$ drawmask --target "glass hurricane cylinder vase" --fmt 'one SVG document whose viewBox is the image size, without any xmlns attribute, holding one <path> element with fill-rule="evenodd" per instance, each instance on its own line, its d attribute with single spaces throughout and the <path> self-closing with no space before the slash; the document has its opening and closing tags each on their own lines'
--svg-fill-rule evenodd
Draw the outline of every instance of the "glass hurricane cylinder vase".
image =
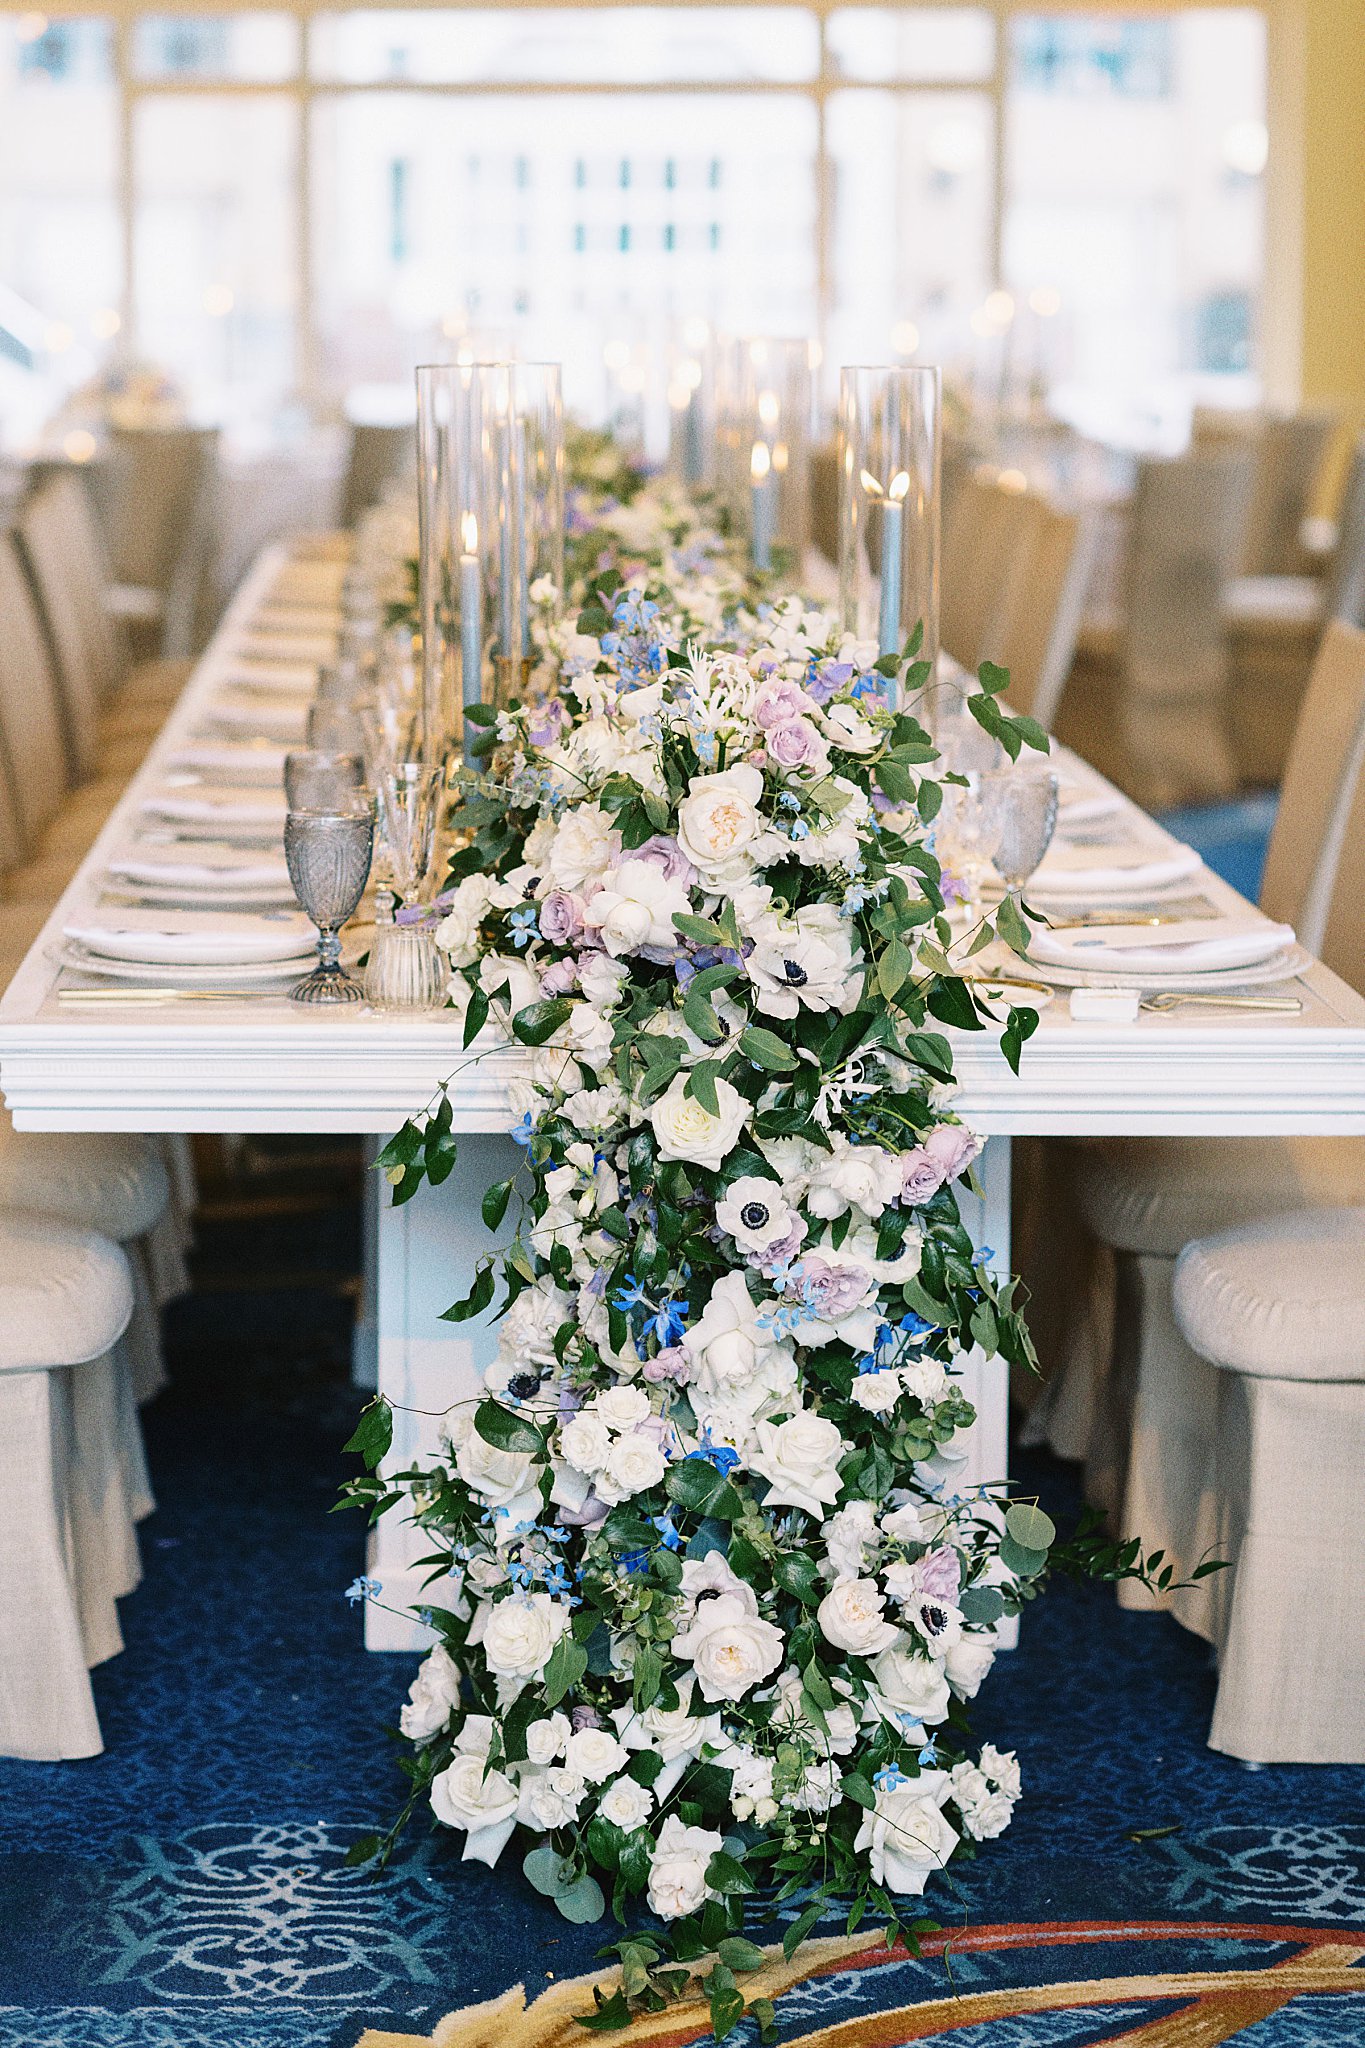
<svg viewBox="0 0 1365 2048">
<path fill-rule="evenodd" d="M 920 657 L 936 663 L 938 650 L 941 427 L 941 383 L 937 367 L 846 367 L 841 371 L 838 422 L 840 612 L 846 629 L 877 643 L 879 655 L 899 654 L 918 626 L 921 630 Z"/>
<path fill-rule="evenodd" d="M 753 338 L 730 342 L 718 355 L 717 420 L 718 485 L 736 529 L 748 537 L 752 564 L 758 572 L 798 573 L 809 534 L 809 454 L 812 401 L 811 348 L 808 340 Z"/>
</svg>

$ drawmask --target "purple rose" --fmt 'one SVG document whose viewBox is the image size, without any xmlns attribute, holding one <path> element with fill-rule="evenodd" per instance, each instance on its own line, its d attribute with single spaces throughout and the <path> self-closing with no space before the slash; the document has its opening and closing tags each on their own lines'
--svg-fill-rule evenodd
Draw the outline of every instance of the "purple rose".
<svg viewBox="0 0 1365 2048">
<path fill-rule="evenodd" d="M 747 1262 L 750 1266 L 767 1274 L 777 1272 L 794 1258 L 806 1235 L 806 1224 L 800 1216 L 796 1215 L 788 1232 L 784 1238 L 770 1245 L 766 1251 L 749 1254 Z"/>
<path fill-rule="evenodd" d="M 915 1568 L 919 1593 L 923 1599 L 948 1605 L 957 1605 L 960 1582 L 960 1564 L 957 1552 L 948 1546 L 941 1545 L 931 1550 L 920 1560 Z"/>
<path fill-rule="evenodd" d="M 603 1725 L 601 1717 L 597 1710 L 587 1704 L 574 1707 L 571 1712 L 571 1724 L 574 1732 L 589 1728 L 599 1728 Z"/>
<path fill-rule="evenodd" d="M 554 890 L 542 902 L 539 914 L 539 929 L 542 936 L 548 943 L 558 946 L 566 946 L 574 942 L 584 931 L 581 899 L 566 891 Z"/>
<path fill-rule="evenodd" d="M 961 1124 L 941 1124 L 928 1133 L 919 1146 L 901 1155 L 903 1175 L 902 1198 L 912 1206 L 919 1206 L 929 1201 L 939 1188 L 962 1173 L 973 1161 L 980 1149 L 980 1141 Z"/>
<path fill-rule="evenodd" d="M 683 852 L 676 838 L 666 834 L 654 834 L 631 852 L 623 852 L 619 858 L 643 861 L 654 867 L 671 883 L 680 883 L 690 889 L 698 880 L 697 870 Z"/>
<path fill-rule="evenodd" d="M 816 729 L 807 719 L 795 719 L 769 729 L 767 737 L 767 752 L 779 768 L 790 769 L 822 765 L 827 758 L 825 743 Z"/>
<path fill-rule="evenodd" d="M 541 993 L 544 998 L 551 999 L 569 995 L 577 984 L 577 969 L 574 961 L 567 959 L 551 963 L 540 976 Z"/>
<path fill-rule="evenodd" d="M 662 1349 L 652 1358 L 645 1362 L 642 1369 L 643 1378 L 654 1383 L 669 1381 L 683 1383 L 687 1380 L 689 1367 L 687 1356 L 679 1346 L 670 1346 Z"/>
<path fill-rule="evenodd" d="M 753 714 L 756 723 L 766 731 L 802 718 L 816 708 L 813 699 L 788 679 L 778 678 L 765 681 L 757 695 Z"/>
<path fill-rule="evenodd" d="M 873 1283 L 870 1274 L 861 1266 L 835 1262 L 818 1253 L 810 1253 L 803 1258 L 793 1275 L 801 1301 L 815 1317 L 832 1322 L 853 1313 L 862 1306 Z"/>
</svg>

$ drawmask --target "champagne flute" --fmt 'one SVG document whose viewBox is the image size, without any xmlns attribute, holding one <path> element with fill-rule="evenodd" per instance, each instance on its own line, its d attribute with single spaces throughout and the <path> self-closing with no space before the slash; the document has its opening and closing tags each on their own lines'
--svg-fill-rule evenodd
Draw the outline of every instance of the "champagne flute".
<svg viewBox="0 0 1365 2048">
<path fill-rule="evenodd" d="M 340 964 L 340 930 L 354 913 L 364 892 L 372 858 L 374 819 L 369 803 L 358 799 L 342 810 L 290 810 L 285 821 L 284 849 L 291 880 L 300 905 L 319 929 L 318 963 L 313 972 L 289 991 L 295 1001 L 320 1004 L 351 1004 L 364 1000 L 362 987 Z"/>
<path fill-rule="evenodd" d="M 983 801 L 995 809 L 1000 827 L 998 843 L 992 857 L 993 865 L 1005 883 L 1008 895 L 1017 902 L 1024 886 L 1043 860 L 1053 837 L 1059 803 L 1059 779 L 1054 771 L 1033 767 L 983 775 Z"/>
</svg>

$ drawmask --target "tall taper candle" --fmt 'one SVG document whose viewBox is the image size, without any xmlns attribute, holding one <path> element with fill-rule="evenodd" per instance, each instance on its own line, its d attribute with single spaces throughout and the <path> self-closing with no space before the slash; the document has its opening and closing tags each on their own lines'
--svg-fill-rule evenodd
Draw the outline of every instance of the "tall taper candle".
<svg viewBox="0 0 1365 2048">
<path fill-rule="evenodd" d="M 462 671 L 462 701 L 465 706 L 482 702 L 482 668 L 483 646 L 482 596 L 476 515 L 467 511 L 461 518 L 462 552 L 459 559 Z"/>
<path fill-rule="evenodd" d="M 910 475 L 903 469 L 893 477 L 881 505 L 882 524 L 879 623 L 879 656 L 899 653 L 901 645 L 901 616 L 904 503 L 910 487 Z"/>
<path fill-rule="evenodd" d="M 772 549 L 776 509 L 771 454 L 766 442 L 754 441 L 751 454 L 751 490 L 752 556 L 754 568 L 763 574 L 772 569 Z"/>
</svg>

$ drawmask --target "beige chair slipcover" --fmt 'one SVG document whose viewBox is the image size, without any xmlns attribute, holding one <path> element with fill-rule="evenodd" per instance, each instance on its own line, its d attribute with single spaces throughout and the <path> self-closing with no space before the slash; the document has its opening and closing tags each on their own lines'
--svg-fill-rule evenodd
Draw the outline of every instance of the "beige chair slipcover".
<svg viewBox="0 0 1365 2048">
<path fill-rule="evenodd" d="M 1354 1207 L 1285 1216 L 1220 1233 L 1187 1246 L 1176 1267 L 1173 1306 L 1183 1338 L 1210 1367 L 1216 1391 L 1213 1464 L 1206 1490 L 1205 1525 L 1213 1547 L 1233 1568 L 1214 1577 L 1211 1610 L 1221 1672 L 1209 1744 L 1232 1755 L 1260 1762 L 1365 1763 L 1365 1251 L 1365 1209 Z"/>
<path fill-rule="evenodd" d="M 136 1549 L 120 1464 L 111 1440 L 113 1356 L 132 1312 L 134 1289 L 122 1251 L 93 1232 L 37 1217 L 0 1215 L 0 1590 L 0 1755 L 52 1760 L 97 1754 L 102 1746 L 87 1669 L 122 1647 L 114 1601 Z"/>
<path fill-rule="evenodd" d="M 1073 1322 L 1054 1350 L 1055 1376 L 1029 1418 L 1028 1434 L 1086 1462 L 1089 1495 L 1113 1514 L 1124 1536 L 1137 1535 L 1189 1569 L 1204 1551 L 1218 1377 L 1179 1335 L 1170 1302 L 1174 1262 L 1186 1243 L 1227 1226 L 1280 1212 L 1365 1202 L 1365 1140 L 1287 1136 L 1264 1139 L 1125 1138 L 1084 1142 L 1068 1148 L 1071 1197 L 1091 1237 L 1108 1250 L 1117 1270 L 1088 1273 Z M 1365 981 L 1365 632 L 1335 623 L 1325 636 L 1296 738 L 1266 866 L 1262 903 L 1268 914 L 1294 923 L 1304 941 L 1349 981 Z M 1118 1588 L 1122 1604 L 1144 1608 L 1155 1599 L 1195 1632 L 1211 1636 L 1213 1583 L 1154 1597 L 1132 1583 Z M 1082 1244 L 1072 1271 L 1090 1255 Z M 1051 1292 L 1040 1267 L 1040 1292 Z"/>
</svg>

